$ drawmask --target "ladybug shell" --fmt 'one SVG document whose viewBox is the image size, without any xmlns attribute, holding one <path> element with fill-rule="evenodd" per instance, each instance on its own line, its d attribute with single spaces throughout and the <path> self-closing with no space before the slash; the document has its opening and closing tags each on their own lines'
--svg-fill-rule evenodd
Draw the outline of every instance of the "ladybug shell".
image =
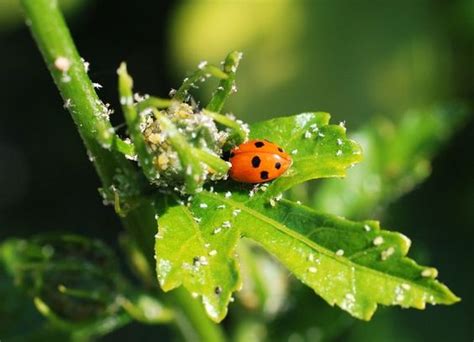
<svg viewBox="0 0 474 342">
<path fill-rule="evenodd" d="M 290 167 L 292 160 L 290 156 L 284 152 L 282 148 L 277 145 L 266 140 L 255 139 L 257 140 L 251 140 L 238 146 L 231 151 L 229 160 L 232 165 L 229 174 L 232 179 L 239 182 L 248 183 L 260 183 L 272 180 L 280 176 Z"/>
</svg>

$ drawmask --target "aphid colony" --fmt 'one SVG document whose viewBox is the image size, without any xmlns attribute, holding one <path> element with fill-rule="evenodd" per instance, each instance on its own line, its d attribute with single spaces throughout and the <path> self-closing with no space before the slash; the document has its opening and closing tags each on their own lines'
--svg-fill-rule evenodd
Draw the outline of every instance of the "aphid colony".
<svg viewBox="0 0 474 342">
<path fill-rule="evenodd" d="M 201 185 L 207 180 L 215 180 L 226 179 L 228 175 L 235 181 L 247 183 L 260 183 L 272 180 L 280 176 L 290 167 L 292 160 L 289 154 L 285 153 L 281 147 L 266 140 L 251 140 L 239 145 L 232 139 L 232 132 L 230 128 L 220 129 L 209 115 L 186 103 L 173 101 L 170 107 L 161 112 L 176 126 L 178 133 L 182 135 L 193 148 L 199 149 L 220 158 L 223 154 L 223 150 L 232 147 L 229 160 L 232 165 L 228 174 L 216 171 L 202 163 L 202 174 L 194 175 Z M 153 163 L 159 174 L 155 182 L 158 186 L 166 187 L 182 184 L 185 174 L 190 175 L 194 170 L 183 166 L 175 147 L 169 140 L 171 132 L 161 128 L 160 121 L 155 119 L 153 112 L 145 109 L 141 114 L 142 121 L 141 128 L 147 144 L 154 155 Z"/>
<path fill-rule="evenodd" d="M 227 178 L 227 173 L 220 173 L 207 166 L 203 161 L 202 166 L 203 173 L 194 175 L 192 169 L 187 166 L 183 166 L 175 147 L 170 141 L 170 132 L 161 128 L 159 120 L 156 120 L 152 112 L 146 110 L 141 113 L 142 121 L 142 131 L 146 142 L 154 155 L 154 165 L 159 175 L 155 182 L 158 186 L 167 187 L 183 184 L 185 174 L 193 174 L 202 186 L 206 180 L 217 180 Z M 168 109 L 160 111 L 174 124 L 177 129 L 178 133 L 182 135 L 190 146 L 197 149 L 202 150 L 219 158 L 223 155 L 223 147 L 236 144 L 232 139 L 231 129 L 225 127 L 221 129 L 216 124 L 211 117 L 194 107 L 186 103 L 173 101 Z"/>
</svg>

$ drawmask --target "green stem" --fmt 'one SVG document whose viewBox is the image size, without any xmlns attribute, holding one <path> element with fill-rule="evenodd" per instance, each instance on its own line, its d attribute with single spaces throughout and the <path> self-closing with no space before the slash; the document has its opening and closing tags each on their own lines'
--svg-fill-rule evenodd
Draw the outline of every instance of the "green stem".
<svg viewBox="0 0 474 342">
<path fill-rule="evenodd" d="M 104 187 L 108 189 L 114 184 L 115 176 L 119 170 L 121 174 L 130 175 L 136 172 L 133 166 L 121 153 L 110 148 L 115 145 L 120 145 L 105 112 L 105 108 L 96 93 L 74 44 L 62 15 L 58 7 L 57 0 L 21 0 L 27 22 L 53 78 L 63 98 L 90 155 Z M 122 221 L 128 232 L 135 241 L 153 269 L 154 237 L 156 230 L 155 212 L 150 205 L 143 205 L 136 209 L 131 211 Z M 219 326 L 212 323 L 206 316 L 203 309 L 196 307 L 194 302 L 180 295 L 171 293 L 167 297 L 176 309 L 184 312 L 185 320 L 189 323 L 186 331 L 181 330 L 184 336 L 189 335 L 188 330 L 192 329 L 200 337 L 216 337 L 211 340 L 218 341 L 224 340 Z M 138 177 L 127 177 L 134 187 L 143 191 Z M 179 328 L 183 325 L 179 322 L 174 321 Z"/>
<path fill-rule="evenodd" d="M 242 52 L 235 51 L 228 54 L 224 63 L 224 72 L 229 76 L 225 79 L 222 79 L 207 106 L 206 109 L 213 112 L 220 112 L 222 109 L 226 100 L 231 93 L 236 91 L 235 84 L 235 77 L 238 66 L 242 57 Z"/>
<path fill-rule="evenodd" d="M 136 150 L 140 164 L 146 176 L 150 181 L 154 181 L 159 177 L 153 162 L 153 157 L 146 144 L 144 137 L 140 128 L 140 124 L 141 122 L 139 114 L 133 100 L 133 81 L 127 71 L 126 64 L 123 62 L 117 71 L 119 78 L 118 88 L 123 112 L 125 117 L 128 129 Z"/>
<path fill-rule="evenodd" d="M 210 116 L 213 120 L 222 125 L 231 128 L 234 133 L 238 136 L 239 142 L 239 143 L 243 142 L 247 139 L 248 135 L 248 132 L 241 126 L 243 125 L 238 122 L 230 118 L 225 115 L 219 113 L 213 112 L 207 109 L 202 110 L 206 115 Z"/>
<path fill-rule="evenodd" d="M 225 161 L 216 155 L 205 151 L 201 149 L 197 148 L 191 148 L 192 154 L 193 154 L 199 159 L 205 163 L 208 166 L 216 173 L 221 174 L 225 174 L 229 171 L 230 165 Z"/>
<path fill-rule="evenodd" d="M 173 97 L 173 101 L 174 100 L 181 102 L 185 101 L 189 90 L 191 87 L 195 87 L 195 84 L 200 81 L 203 77 L 207 77 L 207 74 L 223 80 L 227 79 L 228 75 L 217 67 L 217 66 L 205 64 L 184 80 L 182 84 Z"/>
<path fill-rule="evenodd" d="M 171 105 L 173 101 L 169 99 L 165 99 L 152 96 L 149 97 L 142 101 L 137 103 L 137 109 L 138 113 L 140 113 L 146 109 L 149 108 L 165 109 L 171 106 Z"/>
<path fill-rule="evenodd" d="M 107 150 L 113 145 L 115 138 L 114 130 L 107 118 L 105 107 L 98 97 L 91 82 L 88 77 L 83 63 L 75 47 L 62 15 L 55 0 L 21 0 L 27 19 L 27 23 L 31 30 L 48 68 L 74 121 L 91 157 L 95 161 L 94 165 L 105 187 L 111 186 L 117 163 L 122 167 L 126 167 L 127 161 Z"/>
</svg>

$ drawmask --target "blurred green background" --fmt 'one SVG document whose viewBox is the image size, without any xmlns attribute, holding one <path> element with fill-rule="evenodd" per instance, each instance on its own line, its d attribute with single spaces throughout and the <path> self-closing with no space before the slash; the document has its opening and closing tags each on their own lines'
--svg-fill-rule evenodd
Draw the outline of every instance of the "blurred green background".
<svg viewBox="0 0 474 342">
<path fill-rule="evenodd" d="M 471 341 L 474 337 L 474 276 L 472 264 L 474 260 L 474 124 L 472 110 L 474 95 L 474 2 L 470 0 L 436 1 L 269 1 L 179 1 L 67 0 L 63 4 L 71 30 L 82 56 L 91 63 L 90 77 L 103 86 L 98 95 L 118 109 L 115 71 L 122 59 L 127 61 L 138 91 L 164 96 L 203 59 L 217 64 L 230 50 L 244 51 L 244 57 L 237 77 L 238 90 L 225 108 L 248 122 L 313 110 L 328 111 L 335 122 L 344 120 L 349 133 L 355 134 L 365 147 L 366 161 L 351 171 L 349 179 L 342 181 L 319 181 L 300 188 L 289 195 L 317 208 L 354 219 L 379 218 L 385 227 L 402 232 L 413 240 L 411 255 L 421 262 L 437 266 L 441 278 L 463 301 L 453 307 L 429 307 L 424 311 L 381 308 L 370 323 L 353 320 L 347 314 L 328 307 L 313 293 L 283 273 L 284 282 L 291 281 L 290 289 L 280 306 L 278 293 L 268 299 L 276 308 L 267 315 L 234 310 L 223 324 L 240 342 L 257 338 L 295 342 L 328 340 L 343 341 Z M 17 0 L 0 0 L 0 221 L 0 240 L 12 236 L 26 237 L 44 231 L 68 231 L 99 238 L 118 250 L 117 235 L 121 227 L 111 208 L 103 206 L 96 190 L 99 183 L 72 121 L 67 113 L 22 19 Z M 154 327 L 132 324 L 101 339 L 105 341 L 170 339 L 173 333 L 167 326 Z M 0 285 L 0 341 L 22 329 L 22 317 L 3 323 Z M 206 103 L 210 88 L 203 88 L 195 97 Z M 123 121 L 119 112 L 111 117 L 117 126 Z"/>
</svg>

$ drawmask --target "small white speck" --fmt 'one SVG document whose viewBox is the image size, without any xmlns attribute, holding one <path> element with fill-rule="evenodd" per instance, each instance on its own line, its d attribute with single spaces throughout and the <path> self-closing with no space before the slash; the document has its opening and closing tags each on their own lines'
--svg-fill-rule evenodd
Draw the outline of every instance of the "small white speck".
<svg viewBox="0 0 474 342">
<path fill-rule="evenodd" d="M 54 65 L 56 69 L 62 72 L 66 72 L 70 69 L 71 65 L 71 61 L 67 58 L 62 56 L 60 56 L 56 58 L 54 62 Z"/>
<path fill-rule="evenodd" d="M 199 294 L 195 292 L 191 292 L 193 293 L 191 294 L 193 298 L 197 298 L 199 295 Z"/>
<path fill-rule="evenodd" d="M 217 250 L 211 250 L 208 254 L 211 256 L 215 256 L 217 254 Z"/>
<path fill-rule="evenodd" d="M 339 126 L 345 128 L 345 121 L 341 121 L 339 124 Z"/>
<path fill-rule="evenodd" d="M 230 302 L 234 302 L 235 300 L 235 298 L 234 297 L 230 297 L 229 300 Z"/>
<path fill-rule="evenodd" d="M 336 255 L 339 256 L 343 256 L 344 254 L 344 250 L 340 249 L 336 251 Z"/>
<path fill-rule="evenodd" d="M 198 217 L 194 217 L 194 220 L 198 223 L 200 223 L 202 219 Z"/>
<path fill-rule="evenodd" d="M 337 156 L 341 156 L 343 154 L 342 150 L 338 150 L 336 154 Z"/>
<path fill-rule="evenodd" d="M 64 73 L 63 74 L 61 78 L 61 82 L 66 83 L 70 82 L 71 81 L 71 77 L 68 74 Z"/>
<path fill-rule="evenodd" d="M 200 205 L 200 208 L 206 208 L 209 206 L 205 203 L 200 203 L 199 207 Z"/>
<path fill-rule="evenodd" d="M 206 61 L 202 61 L 198 64 L 198 68 L 202 70 L 203 69 L 207 66 L 208 62 Z"/>
<path fill-rule="evenodd" d="M 378 236 L 373 240 L 373 244 L 376 246 L 378 246 L 384 243 L 384 240 L 382 236 Z"/>
<path fill-rule="evenodd" d="M 222 230 L 222 228 L 220 227 L 218 227 L 214 229 L 213 234 L 217 234 L 221 232 Z"/>
<path fill-rule="evenodd" d="M 228 190 L 225 194 L 225 198 L 228 198 L 232 196 L 232 193 L 229 191 Z"/>
<path fill-rule="evenodd" d="M 204 266 L 208 265 L 208 261 L 206 257 L 202 256 L 200 256 L 199 259 L 200 264 Z"/>
<path fill-rule="evenodd" d="M 230 228 L 231 226 L 231 222 L 229 221 L 225 221 L 222 223 L 222 227 L 225 228 Z"/>
<path fill-rule="evenodd" d="M 67 109 L 71 107 L 72 107 L 72 101 L 69 97 L 64 103 L 63 108 Z"/>
<path fill-rule="evenodd" d="M 308 257 L 308 261 L 313 262 L 314 260 L 314 255 L 313 254 L 309 254 Z"/>
<path fill-rule="evenodd" d="M 406 290 L 408 290 L 412 287 L 408 284 L 404 283 L 400 285 L 402 286 L 401 287 Z"/>
<path fill-rule="evenodd" d="M 317 268 L 313 266 L 312 266 L 308 268 L 308 271 L 311 273 L 316 273 L 317 272 Z"/>
<path fill-rule="evenodd" d="M 323 133 L 319 132 L 318 135 L 320 137 L 325 137 L 325 135 Z"/>
<path fill-rule="evenodd" d="M 92 83 L 93 87 L 97 89 L 101 89 L 103 86 L 101 84 L 97 83 Z"/>
<path fill-rule="evenodd" d="M 337 144 L 340 145 L 344 144 L 343 143 L 343 142 L 339 137 L 337 140 Z"/>
<path fill-rule="evenodd" d="M 436 278 L 438 274 L 438 271 L 434 268 L 425 268 L 421 273 L 421 274 L 423 277 Z"/>
<path fill-rule="evenodd" d="M 226 207 L 225 204 L 220 204 L 222 205 L 218 205 L 217 208 L 218 209 L 224 209 Z"/>
<path fill-rule="evenodd" d="M 82 64 L 83 62 L 84 69 L 86 73 L 89 72 L 90 63 L 86 61 L 82 58 L 81 59 Z"/>
<path fill-rule="evenodd" d="M 276 205 L 276 203 L 275 199 L 271 198 L 269 201 L 270 205 L 273 207 L 277 206 Z"/>
<path fill-rule="evenodd" d="M 298 200 L 298 201 L 295 202 L 299 205 L 303 204 L 302 203 L 302 202 Z"/>
<path fill-rule="evenodd" d="M 364 227 L 365 231 L 369 232 L 370 230 L 371 232 L 371 227 L 367 224 L 365 224 Z"/>
<path fill-rule="evenodd" d="M 298 152 L 298 150 L 296 149 L 292 150 L 291 153 L 292 155 L 296 155 Z"/>
<path fill-rule="evenodd" d="M 232 214 L 234 217 L 238 215 L 239 215 L 239 214 L 241 211 L 241 209 L 234 209 L 232 213 Z"/>
<path fill-rule="evenodd" d="M 394 254 L 395 250 L 393 247 L 389 247 L 387 250 L 383 251 L 382 251 L 381 255 L 381 259 L 385 261 L 386 260 L 392 255 Z"/>
<path fill-rule="evenodd" d="M 404 296 L 403 294 L 398 294 L 396 297 L 396 301 L 399 302 L 403 301 L 405 297 Z"/>
<path fill-rule="evenodd" d="M 312 137 L 312 133 L 310 131 L 306 131 L 304 135 L 304 136 L 306 139 L 310 139 Z"/>
<path fill-rule="evenodd" d="M 347 293 L 345 296 L 346 299 L 352 302 L 356 301 L 355 300 L 355 298 L 353 294 L 351 293 Z"/>
</svg>

